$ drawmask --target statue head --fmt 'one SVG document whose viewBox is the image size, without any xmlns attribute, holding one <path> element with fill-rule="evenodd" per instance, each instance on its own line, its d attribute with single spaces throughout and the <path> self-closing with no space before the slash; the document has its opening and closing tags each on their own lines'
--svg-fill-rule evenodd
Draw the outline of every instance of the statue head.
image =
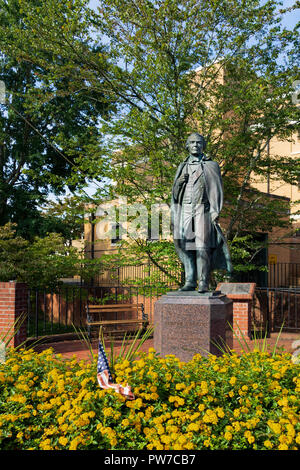
<svg viewBox="0 0 300 470">
<path fill-rule="evenodd" d="M 186 148 L 192 156 L 193 155 L 198 155 L 202 154 L 206 147 L 206 141 L 204 137 L 201 134 L 197 133 L 193 133 L 188 136 L 186 143 Z"/>
</svg>

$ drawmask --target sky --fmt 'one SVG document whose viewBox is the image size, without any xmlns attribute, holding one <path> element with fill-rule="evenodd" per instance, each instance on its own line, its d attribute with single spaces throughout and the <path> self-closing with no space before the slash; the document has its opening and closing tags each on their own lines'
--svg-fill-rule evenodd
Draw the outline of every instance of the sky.
<svg viewBox="0 0 300 470">
<path fill-rule="evenodd" d="M 282 23 L 285 27 L 289 29 L 294 27 L 300 20 L 300 11 L 299 9 L 288 13 L 284 16 Z M 295 0 L 284 0 L 283 3 L 283 8 L 288 8 L 294 5 L 295 4 Z M 97 0 L 91 0 L 95 3 L 96 3 Z"/>
</svg>

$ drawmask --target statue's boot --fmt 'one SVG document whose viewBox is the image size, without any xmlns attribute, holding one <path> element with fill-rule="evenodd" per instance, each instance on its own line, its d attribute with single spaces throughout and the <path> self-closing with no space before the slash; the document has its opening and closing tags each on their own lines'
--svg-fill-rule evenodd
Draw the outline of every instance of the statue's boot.
<svg viewBox="0 0 300 470">
<path fill-rule="evenodd" d="M 211 266 L 211 250 L 207 249 L 202 249 L 197 251 L 196 257 L 197 261 L 197 266 L 198 288 L 198 292 L 203 293 L 208 291 L 209 289 L 210 270 Z"/>
<path fill-rule="evenodd" d="M 180 291 L 194 291 L 197 286 L 197 284 L 195 283 L 186 282 L 184 286 L 183 287 L 178 290 Z"/>
<path fill-rule="evenodd" d="M 197 285 L 197 276 L 195 258 L 195 254 L 192 252 L 188 253 L 185 253 L 185 255 L 183 259 L 183 262 L 185 270 L 185 285 L 181 288 L 178 290 L 183 291 L 193 291 L 196 289 Z"/>
</svg>

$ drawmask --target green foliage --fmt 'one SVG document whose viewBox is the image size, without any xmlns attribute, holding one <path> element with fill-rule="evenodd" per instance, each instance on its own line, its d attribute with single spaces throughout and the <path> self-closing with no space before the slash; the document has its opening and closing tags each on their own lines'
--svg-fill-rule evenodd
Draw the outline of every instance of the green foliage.
<svg viewBox="0 0 300 470">
<path fill-rule="evenodd" d="M 153 241 L 136 238 L 129 240 L 125 239 L 119 242 L 116 251 L 111 254 L 103 254 L 101 257 L 103 270 L 107 270 L 111 272 L 115 271 L 117 276 L 118 268 L 129 266 L 143 266 L 144 277 L 140 278 L 128 278 L 122 281 L 123 285 L 142 286 L 145 284 L 145 277 L 147 285 L 158 289 L 169 286 L 170 284 L 177 285 L 181 284 L 180 272 L 181 268 L 176 255 L 173 243 L 167 240 L 157 241 Z"/>
<path fill-rule="evenodd" d="M 39 207 L 45 203 L 50 192 L 59 195 L 64 194 L 66 186 L 72 191 L 84 187 L 88 178 L 93 178 L 84 165 L 87 153 L 100 170 L 102 165 L 100 155 L 101 135 L 97 126 L 98 117 L 107 116 L 109 106 L 99 93 L 95 92 L 92 100 L 87 97 L 84 88 L 77 89 L 73 82 L 73 72 L 62 77 L 53 77 L 47 67 L 47 63 L 51 64 L 53 57 L 40 44 L 38 57 L 42 59 L 42 64 L 31 60 L 24 50 L 25 54 L 21 59 L 16 53 L 14 45 L 14 33 L 20 28 L 18 35 L 19 39 L 24 36 L 26 29 L 21 2 L 12 0 L 0 2 L 0 80 L 4 82 L 6 91 L 5 105 L 0 106 L 0 217 L 2 224 L 9 221 L 17 223 L 18 234 L 31 240 L 36 235 L 44 236 L 47 231 L 56 231 L 55 221 L 42 217 Z M 57 56 L 54 62 L 67 69 L 68 65 L 66 58 Z M 38 5 L 43 2 L 30 2 L 38 10 Z M 82 168 L 78 168 L 78 162 L 83 160 Z"/>
<path fill-rule="evenodd" d="M 16 229 L 15 225 L 9 223 L 0 228 L 0 281 L 16 280 L 26 282 L 31 288 L 48 288 L 52 289 L 62 283 L 60 278 L 71 277 L 75 275 L 80 275 L 87 280 L 99 272 L 100 266 L 100 261 L 84 259 L 77 249 L 66 245 L 62 236 L 55 233 L 51 233 L 47 236 L 43 238 L 36 237 L 32 243 L 15 234 Z"/>
<path fill-rule="evenodd" d="M 298 161 L 287 156 L 269 155 L 268 146 L 273 136 L 290 141 L 299 123 L 299 109 L 289 98 L 299 73 L 298 66 L 299 36 L 297 28 L 288 31 L 280 23 L 285 11 L 279 10 L 280 0 L 268 0 L 262 4 L 259 0 L 232 1 L 164 0 L 157 2 L 141 1 L 99 0 L 98 8 L 90 9 L 87 0 L 73 0 L 69 2 L 54 0 L 32 2 L 11 0 L 0 4 L 3 8 L 0 45 L 5 54 L 11 54 L 22 66 L 28 64 L 37 69 L 43 105 L 66 91 L 77 107 L 81 96 L 84 103 L 99 103 L 100 110 L 116 102 L 113 119 L 104 114 L 96 131 L 95 120 L 98 115 L 93 109 L 86 131 L 72 139 L 73 128 L 67 136 L 58 131 L 54 136 L 57 142 L 77 165 L 70 182 L 80 184 L 82 173 L 102 182 L 97 195 L 100 199 L 126 195 L 128 202 L 141 202 L 149 209 L 153 203 L 170 203 L 170 191 L 177 165 L 185 156 L 185 139 L 190 131 L 199 130 L 208 140 L 207 153 L 221 165 L 226 202 L 222 215 L 228 241 L 241 236 L 246 232 L 255 233 L 289 225 L 288 211 L 276 198 L 254 191 L 252 186 L 257 177 L 296 184 L 299 173 Z M 156 258 L 158 244 L 133 244 L 137 257 Z M 31 109 L 35 109 L 35 93 L 30 93 Z M 20 21 L 6 21 L 15 12 Z M 105 135 L 100 150 L 98 139 Z M 90 130 L 93 137 L 84 144 Z M 159 267 L 164 271 L 164 262 L 158 261 Z"/>
<path fill-rule="evenodd" d="M 190 362 L 182 363 L 173 354 L 161 359 L 151 347 L 148 353 L 140 353 L 138 358 L 132 361 L 122 358 L 115 363 L 115 383 L 130 383 L 136 399 L 130 402 L 112 390 L 102 390 L 98 387 L 96 375 L 97 360 L 89 362 L 72 359 L 64 359 L 49 349 L 39 354 L 31 350 L 10 351 L 5 363 L 0 365 L 0 450 L 115 450 L 202 450 L 300 450 L 299 397 L 299 364 L 293 364 L 289 354 L 270 355 L 266 352 L 253 351 L 241 356 L 226 354 L 219 357 L 211 355 L 207 357 L 196 355 Z"/>
<path fill-rule="evenodd" d="M 48 201 L 41 212 L 41 218 L 46 231 L 42 235 L 46 236 L 46 233 L 53 231 L 61 234 L 68 243 L 71 244 L 73 240 L 81 240 L 84 233 L 84 214 L 85 210 L 84 205 L 84 200 L 81 196 L 74 195 L 63 198 L 56 201 Z"/>
<path fill-rule="evenodd" d="M 254 240 L 252 235 L 244 235 L 246 236 L 235 237 L 233 240 L 229 241 L 230 251 L 232 259 L 234 272 L 237 273 L 245 272 L 259 269 L 264 270 L 267 268 L 264 266 L 259 266 L 255 263 L 255 259 L 260 252 L 266 248 L 268 242 L 265 242 Z"/>
</svg>

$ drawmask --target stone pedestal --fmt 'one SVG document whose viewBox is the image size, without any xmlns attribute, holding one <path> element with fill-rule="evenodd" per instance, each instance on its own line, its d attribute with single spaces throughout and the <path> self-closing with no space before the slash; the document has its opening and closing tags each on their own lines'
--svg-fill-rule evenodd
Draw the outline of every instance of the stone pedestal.
<svg viewBox="0 0 300 470">
<path fill-rule="evenodd" d="M 188 362 L 196 354 L 200 354 L 205 357 L 209 354 L 222 355 L 222 351 L 214 343 L 220 344 L 223 349 L 225 344 L 232 349 L 233 343 L 233 335 L 229 323 L 232 325 L 232 301 L 224 295 L 217 291 L 210 293 L 201 294 L 195 291 L 182 292 L 177 291 L 175 292 L 170 292 L 163 296 L 155 303 L 154 310 L 154 349 L 162 356 L 169 354 L 173 354 L 184 362 Z"/>
</svg>

